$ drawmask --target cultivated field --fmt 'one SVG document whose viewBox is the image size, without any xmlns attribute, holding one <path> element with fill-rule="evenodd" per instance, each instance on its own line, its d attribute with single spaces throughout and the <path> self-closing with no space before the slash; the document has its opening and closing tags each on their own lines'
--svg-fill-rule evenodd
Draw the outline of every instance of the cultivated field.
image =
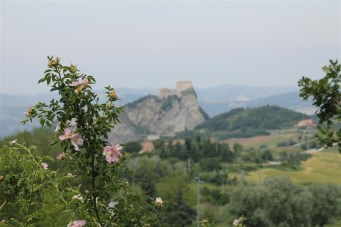
<svg viewBox="0 0 341 227">
<path fill-rule="evenodd" d="M 247 149 L 252 147 L 257 148 L 263 145 L 265 145 L 271 150 L 274 152 L 286 151 L 290 152 L 291 151 L 302 151 L 298 143 L 296 146 L 289 146 L 277 147 L 277 144 L 281 142 L 285 142 L 290 140 L 298 142 L 298 137 L 301 136 L 302 138 L 307 137 L 309 142 L 313 137 L 313 133 L 315 133 L 310 131 L 306 132 L 301 132 L 296 129 L 293 129 L 289 130 L 285 130 L 273 132 L 271 135 L 263 136 L 257 136 L 249 138 L 236 138 L 228 139 L 223 141 L 224 143 L 228 143 L 232 148 L 234 143 L 238 143 L 243 145 L 244 149 Z M 304 139 L 301 141 L 304 142 Z"/>
<path fill-rule="evenodd" d="M 314 156 L 301 164 L 303 170 L 294 171 L 274 169 L 272 168 L 265 168 L 260 170 L 249 172 L 245 177 L 246 181 L 255 183 L 259 182 L 263 182 L 267 177 L 274 176 L 290 176 L 294 183 L 311 183 L 309 182 L 318 183 L 334 183 L 341 184 L 341 178 L 339 177 L 341 172 L 341 156 L 339 153 L 331 152 L 318 152 L 311 154 Z"/>
<path fill-rule="evenodd" d="M 273 134 L 265 136 L 257 136 L 249 138 L 234 138 L 225 140 L 223 141 L 231 145 L 232 145 L 236 143 L 242 144 L 244 148 L 257 147 L 261 145 L 265 144 L 269 147 L 278 145 L 277 144 L 277 143 L 285 140 L 296 139 L 297 137 L 297 132 L 293 132 L 289 133 L 283 133 Z"/>
</svg>

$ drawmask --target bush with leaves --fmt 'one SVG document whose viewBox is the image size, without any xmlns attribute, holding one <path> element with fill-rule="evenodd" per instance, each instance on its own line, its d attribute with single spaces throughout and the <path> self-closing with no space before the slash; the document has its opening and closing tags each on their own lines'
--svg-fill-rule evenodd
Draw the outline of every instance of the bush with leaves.
<svg viewBox="0 0 341 227">
<path fill-rule="evenodd" d="M 319 120 L 319 127 L 318 125 L 319 133 L 317 136 L 319 142 L 321 142 L 329 147 L 333 146 L 334 143 L 337 143 L 339 147 L 339 151 L 341 152 L 341 128 L 339 124 L 341 117 L 341 64 L 339 64 L 337 60 L 334 61 L 330 60 L 330 64 L 322 68 L 326 76 L 318 80 L 313 80 L 307 77 L 304 77 L 298 81 L 298 85 L 301 87 L 300 91 L 300 95 L 305 101 L 309 98 L 313 98 L 313 105 L 318 108 L 317 113 Z"/>
<path fill-rule="evenodd" d="M 2 148 L 0 152 L 0 220 L 3 220 L 3 224 L 7 223 L 8 225 L 15 226 L 28 226 L 34 223 L 37 223 L 48 203 L 54 199 L 49 195 L 57 195 L 62 196 L 58 187 L 63 182 L 67 184 L 67 177 L 63 178 L 58 178 L 58 183 L 55 179 L 57 173 L 49 170 L 47 162 L 51 161 L 51 158 L 47 156 L 42 157 L 37 154 L 36 148 L 32 146 L 28 147 L 18 143 L 15 140 L 10 142 L 11 146 Z M 70 193 L 64 193 L 65 196 Z"/>
<path fill-rule="evenodd" d="M 23 123 L 39 118 L 40 124 L 50 126 L 57 123 L 56 133 L 51 144 L 61 143 L 62 148 L 61 153 L 57 156 L 58 161 L 65 162 L 65 171 L 70 173 L 72 177 L 70 184 L 62 188 L 58 185 L 53 187 L 61 189 L 61 197 L 58 193 L 59 199 L 64 200 L 65 209 L 73 219 L 68 221 L 71 226 L 82 226 L 86 224 L 92 226 L 141 226 L 157 220 L 157 208 L 161 206 L 150 197 L 146 201 L 141 197 L 129 192 L 129 184 L 123 176 L 131 171 L 125 165 L 126 156 L 119 144 L 108 144 L 108 133 L 119 120 L 119 116 L 123 109 L 114 105 L 118 99 L 114 89 L 106 86 L 107 101 L 102 101 L 92 90 L 91 85 L 96 82 L 93 76 L 82 74 L 75 65 L 65 66 L 61 64 L 59 58 L 48 57 L 48 67 L 39 83 L 45 82 L 52 87 L 51 92 L 56 91 L 61 98 L 52 100 L 47 104 L 40 102 L 25 112 L 26 118 Z M 78 193 L 65 199 L 64 194 L 76 189 Z M 58 183 L 60 177 L 56 171 L 55 183 Z M 41 181 L 41 187 L 50 187 Z M 14 184 L 20 188 L 19 182 L 14 180 Z"/>
<path fill-rule="evenodd" d="M 265 180 L 264 184 L 252 185 L 235 189 L 231 196 L 232 202 L 228 205 L 231 207 L 232 213 L 236 216 L 244 215 L 246 219 L 245 223 L 247 227 L 260 226 L 311 226 L 324 226 L 336 220 L 340 217 L 340 211 L 341 205 L 340 201 L 341 189 L 339 185 L 329 184 L 313 184 L 304 186 L 291 183 L 290 177 L 270 177 Z"/>
</svg>

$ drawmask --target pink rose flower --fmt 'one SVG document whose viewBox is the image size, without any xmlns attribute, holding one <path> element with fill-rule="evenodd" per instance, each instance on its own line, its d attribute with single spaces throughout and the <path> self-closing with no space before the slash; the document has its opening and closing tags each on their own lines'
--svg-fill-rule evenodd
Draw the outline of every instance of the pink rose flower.
<svg viewBox="0 0 341 227">
<path fill-rule="evenodd" d="M 68 224 L 67 227 L 81 227 L 85 226 L 86 222 L 85 220 L 78 220 L 74 221 Z"/>
<path fill-rule="evenodd" d="M 30 117 L 30 115 L 34 112 L 34 108 L 32 107 L 31 107 L 26 111 L 28 112 L 24 112 L 24 114 L 26 117 Z"/>
<path fill-rule="evenodd" d="M 66 154 L 63 150 L 63 152 L 58 154 L 56 158 L 57 160 L 61 160 L 65 158 L 66 156 Z"/>
<path fill-rule="evenodd" d="M 59 136 L 59 140 L 62 141 L 69 139 L 70 139 L 73 134 L 70 128 L 66 128 L 68 129 L 64 129 L 64 135 Z"/>
<path fill-rule="evenodd" d="M 79 146 L 82 146 L 84 142 L 84 141 L 81 136 L 81 135 L 77 133 L 78 134 L 73 133 L 71 129 L 69 128 L 65 129 L 64 130 L 64 135 L 59 136 L 59 140 L 62 141 L 70 139 L 71 142 L 73 146 L 76 151 L 79 151 Z"/>
<path fill-rule="evenodd" d="M 88 82 L 88 77 L 86 76 L 80 81 L 75 81 L 71 83 L 71 86 L 75 86 L 88 85 L 89 81 Z"/>
<path fill-rule="evenodd" d="M 110 163 L 119 161 L 118 155 L 119 156 L 123 154 L 120 151 L 123 147 L 118 144 L 114 146 L 106 146 L 103 151 L 103 155 L 106 157 L 106 161 Z"/>
<path fill-rule="evenodd" d="M 157 197 L 155 200 L 155 204 L 161 206 L 163 203 L 163 201 L 161 197 Z"/>
<path fill-rule="evenodd" d="M 78 145 L 81 146 L 83 145 L 84 141 L 81 137 L 80 134 L 76 134 L 72 135 L 70 139 L 71 139 L 71 142 L 74 147 L 75 150 L 78 151 L 79 151 L 79 149 Z"/>
<path fill-rule="evenodd" d="M 71 86 L 73 86 L 77 87 L 75 91 L 75 93 L 78 93 L 79 92 L 88 86 L 89 83 L 88 78 L 86 75 L 81 81 L 76 81 L 71 83 Z"/>
<path fill-rule="evenodd" d="M 43 163 L 42 161 L 41 166 L 44 170 L 47 170 L 48 168 L 48 164 L 44 162 Z"/>
</svg>

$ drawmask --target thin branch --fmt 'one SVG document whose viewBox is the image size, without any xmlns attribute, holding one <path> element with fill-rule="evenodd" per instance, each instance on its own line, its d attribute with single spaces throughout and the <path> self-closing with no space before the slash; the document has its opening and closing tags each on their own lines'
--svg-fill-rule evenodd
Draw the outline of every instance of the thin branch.
<svg viewBox="0 0 341 227">
<path fill-rule="evenodd" d="M 0 206 L 0 210 L 4 207 L 7 202 L 7 199 L 5 199 L 4 203 Z"/>
<path fill-rule="evenodd" d="M 95 181 L 96 176 L 95 163 L 95 154 L 92 154 L 92 164 L 91 162 L 92 168 L 91 175 L 92 179 L 91 184 L 92 182 L 92 193 L 93 205 L 97 220 L 99 222 L 100 226 L 102 226 L 101 221 L 97 207 L 97 203 L 95 193 L 96 188 Z"/>
</svg>

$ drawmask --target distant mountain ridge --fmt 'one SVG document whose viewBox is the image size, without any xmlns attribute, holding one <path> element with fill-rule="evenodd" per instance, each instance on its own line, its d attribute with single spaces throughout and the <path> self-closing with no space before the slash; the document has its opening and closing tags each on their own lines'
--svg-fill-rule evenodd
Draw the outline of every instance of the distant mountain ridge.
<svg viewBox="0 0 341 227">
<path fill-rule="evenodd" d="M 298 87 L 265 87 L 267 86 L 262 87 L 258 87 L 239 85 L 222 85 L 217 87 L 207 88 L 197 88 L 196 90 L 198 94 L 198 100 L 209 103 L 230 102 L 246 102 L 275 95 L 282 94 L 290 92 L 298 91 Z"/>
<path fill-rule="evenodd" d="M 217 115 L 228 111 L 235 108 L 244 107 L 254 107 L 268 104 L 272 104 L 311 114 L 315 111 L 310 102 L 305 102 L 298 96 L 298 89 L 294 87 L 257 87 L 234 85 L 223 85 L 218 87 L 206 88 L 196 88 L 197 97 L 198 103 L 209 116 L 213 117 Z M 44 94 L 20 96 L 18 95 L 8 95 L 0 93 L 0 138 L 25 129 L 29 129 L 39 125 L 36 123 L 32 125 L 21 126 L 20 122 L 24 117 L 23 113 L 32 105 L 40 101 L 46 102 L 55 97 L 55 95 L 50 93 Z M 116 91 L 120 99 L 117 104 L 122 106 L 128 103 L 148 95 L 159 95 L 159 89 L 155 88 L 131 89 L 133 88 L 117 88 Z M 105 97 L 105 90 L 98 90 L 99 97 Z M 295 92 L 297 95 L 293 95 Z"/>
<path fill-rule="evenodd" d="M 236 108 L 245 107 L 257 107 L 267 105 L 275 105 L 311 115 L 315 113 L 316 109 L 312 105 L 311 100 L 305 101 L 299 96 L 299 92 L 297 87 L 257 87 L 233 85 L 225 85 L 223 86 L 212 89 L 213 93 L 209 93 L 210 89 L 198 89 L 198 101 L 200 106 L 208 113 L 210 117 L 213 117 Z"/>
<path fill-rule="evenodd" d="M 267 105 L 275 105 L 294 110 L 298 112 L 304 113 L 307 114 L 312 115 L 316 112 L 317 108 L 313 107 L 311 99 L 305 101 L 299 96 L 299 92 L 290 92 L 288 93 L 271 96 L 255 100 L 246 104 L 245 107 L 255 107 Z"/>
<path fill-rule="evenodd" d="M 19 131 L 28 130 L 32 129 L 34 127 L 38 127 L 39 125 L 37 121 L 33 121 L 31 124 L 23 125 L 20 123 L 25 117 L 23 112 L 27 111 L 28 107 L 39 101 L 46 101 L 53 97 L 49 95 L 40 95 L 22 96 L 18 96 L 3 94 L 0 93 L 0 126 L 1 130 L 0 133 L 0 137 L 8 136 L 15 133 Z"/>
</svg>

